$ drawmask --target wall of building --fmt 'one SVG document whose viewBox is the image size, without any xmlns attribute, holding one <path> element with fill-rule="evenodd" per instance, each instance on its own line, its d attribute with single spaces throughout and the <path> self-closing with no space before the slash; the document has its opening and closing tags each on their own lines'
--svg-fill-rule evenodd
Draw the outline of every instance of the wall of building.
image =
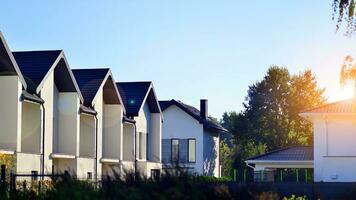
<svg viewBox="0 0 356 200">
<path fill-rule="evenodd" d="M 20 97 L 22 90 L 22 86 L 17 76 L 0 76 L 0 93 L 4 95 L 1 96 L 0 113 L 1 113 L 0 118 L 0 128 L 1 126 L 0 135 L 0 149 L 17 151 L 21 151 L 21 113 L 22 111 L 21 106 Z"/>
<path fill-rule="evenodd" d="M 94 116 L 87 115 L 85 114 L 81 114 L 80 117 L 80 137 L 79 141 L 80 147 L 79 151 L 80 157 L 89 157 L 94 158 L 95 156 L 95 135 L 96 137 L 95 130 L 95 120 Z"/>
<path fill-rule="evenodd" d="M 89 172 L 92 174 L 92 178 L 94 181 L 95 173 L 95 169 L 94 165 L 95 163 L 95 159 L 91 158 L 78 158 L 76 159 L 77 163 L 77 168 L 76 173 L 78 178 L 81 179 L 87 179 L 88 175 L 88 171 Z"/>
<path fill-rule="evenodd" d="M 53 159 L 54 169 L 55 173 L 65 173 L 63 172 L 68 171 L 69 174 L 75 176 L 77 172 L 77 164 L 76 159 Z"/>
<path fill-rule="evenodd" d="M 136 150 L 137 154 L 136 154 L 138 159 L 142 160 L 147 160 L 146 154 L 147 149 L 150 149 L 151 144 L 149 142 L 147 148 L 147 142 L 144 141 L 144 140 L 148 141 L 146 140 L 151 136 L 148 136 L 152 134 L 150 133 L 151 129 L 151 114 L 147 103 L 146 102 L 139 112 L 139 114 L 138 116 L 134 118 L 136 122 L 137 131 L 136 134 L 137 134 L 136 138 Z M 141 156 L 141 159 L 140 159 L 139 150 L 140 148 L 143 149 Z M 143 138 L 141 136 L 140 138 L 140 133 L 144 133 Z M 142 140 L 141 144 L 141 148 L 140 145 L 140 140 Z M 147 153 L 150 154 L 150 152 Z"/>
<path fill-rule="evenodd" d="M 45 161 L 44 159 L 45 169 L 45 173 L 51 173 L 52 171 L 52 159 L 50 159 L 50 155 L 53 151 L 53 134 L 55 130 L 54 129 L 54 124 L 53 122 L 57 120 L 54 116 L 54 111 L 55 113 L 56 109 L 54 109 L 54 104 L 55 106 L 57 102 L 54 96 L 54 91 L 55 89 L 53 72 L 51 72 L 48 76 L 43 85 L 41 89 L 41 98 L 45 101 L 44 105 L 45 111 L 45 144 L 44 153 Z"/>
<path fill-rule="evenodd" d="M 161 162 L 161 153 L 162 129 L 162 118 L 161 113 L 152 113 L 151 116 L 151 130 L 148 138 L 149 144 L 149 160 L 153 161 L 154 162 Z"/>
<path fill-rule="evenodd" d="M 164 110 L 163 115 L 164 121 L 162 125 L 162 139 L 170 139 L 174 138 L 183 139 L 196 138 L 196 162 L 188 164 L 188 167 L 193 167 L 195 172 L 200 173 L 198 174 L 203 174 L 203 165 L 204 161 L 203 160 L 203 137 L 204 133 L 202 124 L 201 124 L 195 119 L 185 112 L 176 106 L 174 105 Z M 163 155 L 165 150 L 170 152 L 170 149 L 164 149 L 162 145 L 162 153 Z"/>
<path fill-rule="evenodd" d="M 103 157 L 108 158 L 122 159 L 122 136 L 123 132 L 122 121 L 123 116 L 122 107 L 121 105 L 114 105 L 104 104 L 104 115 L 103 122 L 104 126 L 102 127 L 104 128 L 103 133 Z"/>
<path fill-rule="evenodd" d="M 319 118 L 314 118 L 314 181 L 337 182 L 352 182 L 356 181 L 356 149 L 354 144 L 354 140 L 356 137 L 356 126 L 354 117 L 340 116 L 335 117 Z"/>
<path fill-rule="evenodd" d="M 41 165 L 41 155 L 35 154 L 21 153 L 17 153 L 16 156 L 17 162 L 18 164 L 16 165 L 17 169 L 16 173 L 32 174 L 31 173 L 32 171 L 36 171 L 39 173 L 40 173 Z M 48 170 L 50 170 L 49 168 Z"/>
<path fill-rule="evenodd" d="M 42 113 L 41 106 L 42 105 L 28 102 L 23 102 L 22 105 L 22 124 L 21 147 L 21 151 L 24 153 L 29 153 L 40 154 L 41 152 L 41 140 L 42 134 L 41 136 L 42 125 L 41 120 L 42 122 Z"/>
<path fill-rule="evenodd" d="M 133 124 L 129 124 L 125 123 L 123 125 L 123 160 L 126 161 L 134 161 L 134 139 L 135 129 Z"/>
<path fill-rule="evenodd" d="M 94 100 L 93 99 L 93 104 L 94 108 L 97 113 L 97 121 L 98 119 L 97 128 L 97 135 L 98 133 L 97 140 L 98 138 L 97 143 L 98 147 L 97 152 L 97 163 L 98 177 L 101 177 L 102 169 L 102 165 L 100 161 L 100 160 L 103 156 L 103 137 L 102 139 L 103 135 L 103 93 L 102 89 L 100 89 L 97 94 Z"/>
<path fill-rule="evenodd" d="M 203 147 L 204 167 L 203 165 L 204 174 L 206 175 L 218 177 L 220 176 L 220 172 L 219 153 L 219 134 L 217 133 L 210 132 L 205 130 L 204 132 L 203 143 Z"/>
<path fill-rule="evenodd" d="M 78 97 L 77 93 L 59 93 L 58 100 L 58 141 L 56 141 L 58 148 L 56 153 L 60 153 L 72 155 L 79 156 L 79 139 L 80 129 L 79 125 L 80 119 L 80 115 L 78 114 L 80 103 L 79 97 Z"/>
</svg>

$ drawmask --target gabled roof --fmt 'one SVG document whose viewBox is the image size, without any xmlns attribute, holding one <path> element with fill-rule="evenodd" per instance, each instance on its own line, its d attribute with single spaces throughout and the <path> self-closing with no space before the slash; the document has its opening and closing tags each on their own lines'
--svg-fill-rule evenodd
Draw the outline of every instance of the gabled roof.
<svg viewBox="0 0 356 200">
<path fill-rule="evenodd" d="M 307 146 L 297 146 L 293 147 L 289 147 L 273 151 L 257 156 L 249 158 L 246 162 L 250 162 L 252 163 L 255 161 L 267 161 L 265 162 L 272 161 L 312 161 L 314 160 L 313 147 Z"/>
<path fill-rule="evenodd" d="M 59 50 L 53 50 L 51 51 L 31 51 L 13 52 L 13 54 L 19 67 L 21 71 L 24 76 L 27 83 L 30 87 L 35 87 L 36 90 L 37 88 L 45 77 L 48 72 L 61 53 L 63 51 Z"/>
<path fill-rule="evenodd" d="M 0 75 L 17 75 L 19 78 L 24 88 L 27 89 L 27 85 L 25 80 L 17 64 L 15 59 L 6 42 L 0 30 Z"/>
<path fill-rule="evenodd" d="M 172 99 L 173 100 L 165 101 L 159 101 L 162 111 L 173 105 L 177 106 L 178 107 L 195 119 L 200 123 L 203 124 L 204 128 L 208 129 L 209 130 L 221 132 L 227 132 L 229 131 L 221 126 L 221 125 L 210 118 L 208 116 L 208 119 L 203 119 L 200 115 L 200 111 L 194 107 L 183 103 L 183 102 Z"/>
<path fill-rule="evenodd" d="M 47 77 L 52 70 L 55 70 L 55 74 L 54 79 L 61 83 L 56 85 L 61 92 L 77 92 L 82 102 L 83 98 L 76 81 L 69 67 L 65 56 L 62 50 L 45 50 L 43 51 L 23 51 L 13 52 L 16 61 L 21 71 L 28 86 L 27 90 L 31 93 L 39 93 Z"/>
<path fill-rule="evenodd" d="M 356 108 L 356 103 L 354 99 L 346 99 L 348 100 L 344 100 L 331 103 L 327 104 L 321 106 L 306 110 L 301 112 L 301 115 L 318 114 L 355 114 Z"/>
<path fill-rule="evenodd" d="M 98 68 L 94 69 L 74 69 L 72 70 L 76 80 L 83 95 L 84 99 L 84 104 L 90 107 L 100 88 L 105 86 L 108 80 L 112 83 L 107 84 L 111 87 L 107 89 L 114 93 L 114 95 L 105 94 L 106 88 L 104 88 L 104 99 L 108 101 L 105 103 L 118 103 L 123 104 L 121 97 L 114 80 L 110 68 Z M 125 108 L 123 108 L 123 109 L 125 113 Z"/>
<path fill-rule="evenodd" d="M 115 84 L 117 84 L 118 88 L 123 100 L 127 113 L 128 116 L 138 116 L 140 110 L 143 106 L 146 101 L 147 101 L 151 113 L 161 113 L 161 109 L 159 105 L 158 100 L 155 93 L 152 82 L 119 82 Z"/>
</svg>

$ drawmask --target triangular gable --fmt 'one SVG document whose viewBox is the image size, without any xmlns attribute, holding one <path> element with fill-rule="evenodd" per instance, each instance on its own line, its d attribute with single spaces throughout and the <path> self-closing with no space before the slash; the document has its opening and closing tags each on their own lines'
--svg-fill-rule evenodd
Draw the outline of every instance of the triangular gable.
<svg viewBox="0 0 356 200">
<path fill-rule="evenodd" d="M 151 113 L 161 113 L 161 111 L 153 86 L 154 85 L 150 82 L 118 82 L 120 83 L 116 83 L 118 87 L 126 108 L 127 114 L 129 116 L 138 116 L 139 112 L 147 101 L 149 108 Z"/>
<path fill-rule="evenodd" d="M 25 89 L 27 88 L 27 85 L 19 68 L 7 44 L 4 37 L 0 30 L 0 75 L 16 75 L 19 77 L 22 84 Z"/>
<path fill-rule="evenodd" d="M 104 92 L 103 97 L 104 95 L 104 101 L 109 104 L 116 104 L 116 103 L 124 105 L 120 94 L 114 80 L 111 70 L 108 68 L 100 68 L 98 69 L 73 69 L 72 71 L 78 83 L 80 89 L 84 97 L 84 104 L 87 106 L 92 106 L 93 101 L 98 94 L 100 88 L 103 88 Z M 125 112 L 125 106 L 123 106 L 124 114 Z"/>
<path fill-rule="evenodd" d="M 218 123 L 214 121 L 209 117 L 207 118 L 209 119 L 203 119 L 200 115 L 200 111 L 194 107 L 183 103 L 181 101 L 177 101 L 173 99 L 172 100 L 166 101 L 159 101 L 159 103 L 163 111 L 170 107 L 170 106 L 174 105 L 189 115 L 193 118 L 196 119 L 199 123 L 203 124 L 204 128 L 215 131 L 226 133 L 229 131 L 223 127 Z"/>
<path fill-rule="evenodd" d="M 70 69 L 67 61 L 63 51 L 61 50 L 49 50 L 47 51 L 26 51 L 12 52 L 15 58 L 28 86 L 28 91 L 31 93 L 39 93 L 48 77 L 53 70 L 55 75 L 54 77 L 55 81 L 60 92 L 77 92 L 82 102 L 83 98 L 76 81 Z"/>
</svg>

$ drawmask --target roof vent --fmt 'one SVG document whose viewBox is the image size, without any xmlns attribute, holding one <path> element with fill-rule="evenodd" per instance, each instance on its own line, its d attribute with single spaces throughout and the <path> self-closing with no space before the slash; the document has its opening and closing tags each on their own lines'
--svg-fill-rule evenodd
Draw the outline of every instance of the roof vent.
<svg viewBox="0 0 356 200">
<path fill-rule="evenodd" d="M 201 99 L 200 102 L 200 114 L 201 118 L 205 119 L 205 121 L 208 117 L 208 100 L 206 99 Z"/>
</svg>

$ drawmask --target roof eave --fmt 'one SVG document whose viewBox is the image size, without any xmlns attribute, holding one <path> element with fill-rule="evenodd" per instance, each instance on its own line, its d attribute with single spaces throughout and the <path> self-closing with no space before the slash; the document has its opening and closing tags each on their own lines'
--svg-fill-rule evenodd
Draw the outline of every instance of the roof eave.
<svg viewBox="0 0 356 200">
<path fill-rule="evenodd" d="M 6 42 L 6 41 L 1 31 L 0 32 L 0 39 L 2 42 L 11 61 L 17 74 L 19 77 L 20 81 L 22 84 L 25 90 L 27 90 L 27 84 L 25 80 L 19 67 L 18 66 L 16 61 Z"/>
<path fill-rule="evenodd" d="M 254 164 L 259 163 L 257 164 L 266 163 L 277 163 L 275 164 L 282 163 L 296 163 L 294 164 L 307 163 L 312 164 L 315 162 L 312 160 L 247 160 L 244 162 L 250 164 Z"/>
</svg>

